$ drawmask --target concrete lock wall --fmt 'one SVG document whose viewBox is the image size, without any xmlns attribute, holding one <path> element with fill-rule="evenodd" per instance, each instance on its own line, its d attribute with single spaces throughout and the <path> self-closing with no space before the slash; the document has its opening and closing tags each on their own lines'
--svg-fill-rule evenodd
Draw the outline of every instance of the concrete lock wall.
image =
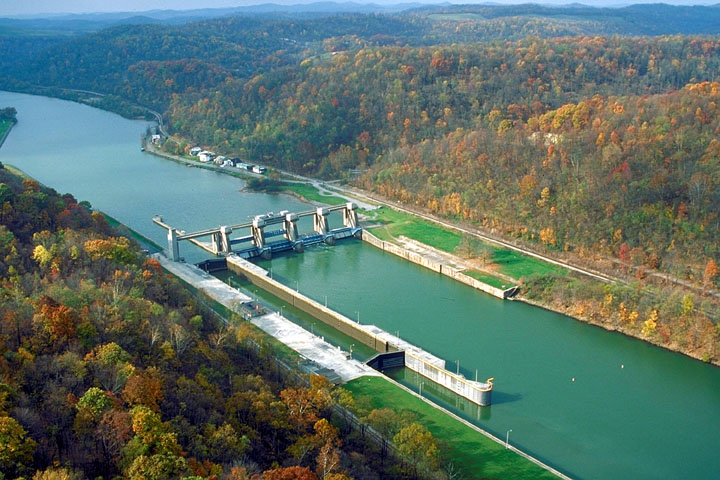
<svg viewBox="0 0 720 480">
<path fill-rule="evenodd" d="M 361 325 L 309 298 L 269 277 L 267 271 L 237 256 L 229 256 L 227 260 L 228 269 L 245 276 L 255 285 L 269 292 L 297 308 L 311 315 L 326 324 L 379 352 L 387 352 L 395 349 L 387 343 L 387 341 L 363 329 Z"/>
<path fill-rule="evenodd" d="M 330 309 L 269 277 L 268 271 L 248 261 L 236 256 L 229 256 L 226 263 L 230 270 L 248 278 L 252 283 L 336 329 L 379 352 L 396 352 L 399 348 L 381 335 L 388 335 L 375 327 L 371 326 L 366 327 Z M 411 345 L 404 345 L 405 366 L 473 402 L 482 406 L 490 405 L 492 385 L 473 382 L 446 370 L 442 360 Z M 380 335 L 375 334 L 368 329 L 375 329 Z"/>
<path fill-rule="evenodd" d="M 445 369 L 427 362 L 415 355 L 410 351 L 405 351 L 405 366 L 409 369 L 415 371 L 436 383 L 473 402 L 482 406 L 487 406 L 491 404 L 492 383 L 484 384 L 467 380 L 463 376 L 452 373 Z"/>
<path fill-rule="evenodd" d="M 501 299 L 507 298 L 510 293 L 514 291 L 515 287 L 505 290 L 500 289 L 484 283 L 465 274 L 449 266 L 434 262 L 426 258 L 419 254 L 410 251 L 390 242 L 382 241 L 366 230 L 362 230 L 362 240 L 376 247 L 424 267 L 452 278 L 465 284 Z"/>
</svg>

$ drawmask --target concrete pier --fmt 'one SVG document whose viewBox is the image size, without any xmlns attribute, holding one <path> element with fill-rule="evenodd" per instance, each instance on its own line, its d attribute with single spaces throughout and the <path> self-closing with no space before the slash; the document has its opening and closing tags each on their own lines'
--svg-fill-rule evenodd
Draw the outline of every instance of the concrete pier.
<svg viewBox="0 0 720 480">
<path fill-rule="evenodd" d="M 359 328 L 357 323 L 341 314 L 334 311 L 271 278 L 268 271 L 252 263 L 237 256 L 229 256 L 227 260 L 228 269 L 247 278 L 255 285 L 269 292 L 293 306 L 313 316 L 324 323 L 379 352 L 386 352 L 391 351 L 392 347 L 386 339 L 367 329 Z"/>
<path fill-rule="evenodd" d="M 429 269 L 452 278 L 465 284 L 501 299 L 506 299 L 511 297 L 517 293 L 518 287 L 514 286 L 506 289 L 497 288 L 482 282 L 467 275 L 449 265 L 437 262 L 429 259 L 424 256 L 401 247 L 393 243 L 384 241 L 379 239 L 366 230 L 362 230 L 362 240 L 384 251 L 388 252 Z"/>
</svg>

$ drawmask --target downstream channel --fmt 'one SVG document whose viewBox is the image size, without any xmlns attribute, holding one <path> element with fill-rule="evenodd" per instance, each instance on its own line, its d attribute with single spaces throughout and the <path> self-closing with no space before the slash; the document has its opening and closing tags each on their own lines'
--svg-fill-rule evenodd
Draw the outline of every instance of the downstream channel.
<svg viewBox="0 0 720 480">
<path fill-rule="evenodd" d="M 451 403 L 447 406 L 502 438 L 512 428 L 511 443 L 576 478 L 717 478 L 720 468 L 720 369 L 520 302 L 504 302 L 351 239 L 331 247 L 312 247 L 304 254 L 279 257 L 261 265 L 272 270 L 275 278 L 322 302 L 352 318 L 382 327 L 447 360 L 449 369 L 458 368 L 468 378 L 496 377 L 492 407 L 479 409 L 456 403 L 415 375 L 399 373 L 400 380 L 418 388 L 423 381 L 423 393 Z M 0 150 L 0 162 L 15 165 L 45 184 L 90 203 L 164 246 L 164 232 L 150 222 L 153 215 L 162 213 L 167 222 L 189 231 L 244 220 L 253 214 L 271 211 L 307 209 L 307 205 L 289 196 L 242 192 L 243 182 L 232 177 L 172 163 L 141 152 L 139 139 L 149 124 L 61 100 L 0 92 L 0 107 L 16 106 L 19 121 Z M 183 245 L 180 249 L 189 262 L 200 260 L 203 255 Z M 349 348 L 348 340 L 333 336 L 332 340 Z M 307 318 L 297 318 L 312 328 L 321 328 Z"/>
</svg>

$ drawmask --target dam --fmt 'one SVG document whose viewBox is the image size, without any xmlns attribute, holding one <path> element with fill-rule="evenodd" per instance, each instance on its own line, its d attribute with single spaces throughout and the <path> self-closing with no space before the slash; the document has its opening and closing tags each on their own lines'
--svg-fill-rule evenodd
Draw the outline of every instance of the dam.
<svg viewBox="0 0 720 480">
<path fill-rule="evenodd" d="M 236 255 L 245 259 L 260 257 L 269 261 L 273 254 L 291 250 L 302 252 L 306 246 L 321 243 L 333 245 L 337 239 L 360 236 L 362 231 L 358 224 L 357 207 L 354 203 L 350 202 L 343 205 L 331 207 L 319 207 L 314 210 L 298 213 L 294 213 L 284 210 L 278 213 L 269 212 L 265 214 L 255 215 L 252 221 L 231 225 L 226 225 L 189 233 L 177 229 L 164 222 L 162 216 L 158 215 L 152 218 L 155 224 L 167 230 L 168 256 L 172 261 L 181 261 L 179 242 L 185 240 L 216 256 Z M 304 217 L 313 217 L 313 232 L 298 234 L 298 221 Z M 328 215 L 336 211 L 342 211 L 343 227 L 330 229 Z M 209 236 L 210 242 L 199 239 Z M 231 238 L 232 233 L 237 236 Z"/>
<path fill-rule="evenodd" d="M 373 325 L 365 325 L 352 320 L 272 278 L 269 271 L 251 262 L 253 258 L 271 259 L 273 254 L 288 251 L 303 253 L 306 246 L 322 243 L 333 246 L 336 240 L 353 237 L 362 239 L 363 229 L 358 225 L 357 206 L 350 201 L 343 205 L 332 207 L 320 207 L 313 211 L 294 213 L 286 211 L 254 216 L 253 221 L 227 226 L 223 226 L 187 233 L 164 222 L 161 216 L 153 216 L 153 223 L 167 230 L 168 258 L 176 262 L 184 260 L 180 255 L 179 243 L 185 240 L 220 258 L 207 260 L 197 266 L 208 272 L 227 269 L 248 279 L 251 283 L 285 301 L 379 353 L 366 363 L 381 372 L 384 368 L 405 367 L 444 387 L 462 397 L 480 406 L 490 406 L 493 386 L 492 378 L 482 382 L 466 379 L 459 371 L 455 373 L 448 370 L 444 360 Z M 297 225 L 298 219 L 311 216 L 313 220 L 313 232 L 299 234 Z M 329 228 L 328 215 L 334 211 L 342 211 L 343 226 L 333 229 Z M 203 237 L 209 237 L 210 241 L 202 241 Z M 265 230 L 274 227 L 278 230 Z"/>
</svg>

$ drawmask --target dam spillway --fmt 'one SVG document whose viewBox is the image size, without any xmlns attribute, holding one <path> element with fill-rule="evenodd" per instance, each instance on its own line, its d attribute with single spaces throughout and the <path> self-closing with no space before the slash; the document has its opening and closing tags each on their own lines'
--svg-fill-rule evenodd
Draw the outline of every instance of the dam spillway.
<svg viewBox="0 0 720 480">
<path fill-rule="evenodd" d="M 332 245 L 339 239 L 362 236 L 362 229 L 358 224 L 357 207 L 352 201 L 343 205 L 328 207 L 319 207 L 314 210 L 294 213 L 284 210 L 278 213 L 269 212 L 265 214 L 255 215 L 252 221 L 229 225 L 225 225 L 189 233 L 178 229 L 164 222 L 162 216 L 158 215 L 152 218 L 155 224 L 167 230 L 167 257 L 174 261 L 181 261 L 180 242 L 185 240 L 216 256 L 236 255 L 245 259 L 260 257 L 264 259 L 271 259 L 273 254 L 292 250 L 300 253 L 308 246 L 321 243 Z M 313 217 L 313 232 L 299 233 L 297 223 L 302 217 Z M 341 211 L 343 227 L 331 229 L 328 217 L 334 211 Z"/>
</svg>

